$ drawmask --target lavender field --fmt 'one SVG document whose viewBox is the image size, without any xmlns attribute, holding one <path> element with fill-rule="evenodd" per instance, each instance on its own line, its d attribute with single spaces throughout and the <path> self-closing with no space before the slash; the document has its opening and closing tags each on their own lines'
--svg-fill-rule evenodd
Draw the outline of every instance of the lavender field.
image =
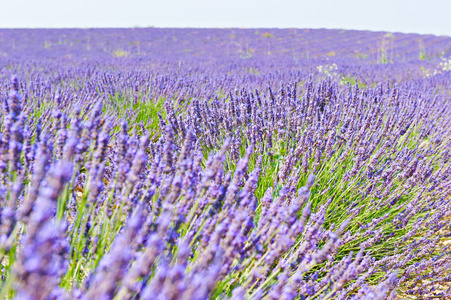
<svg viewBox="0 0 451 300">
<path fill-rule="evenodd" d="M 0 29 L 0 241 L 1 275 L 0 299 L 184 299 L 451 299 L 451 49 L 451 37 L 364 31 L 283 29 L 134 29 L 62 29 L 58 30 Z"/>
</svg>

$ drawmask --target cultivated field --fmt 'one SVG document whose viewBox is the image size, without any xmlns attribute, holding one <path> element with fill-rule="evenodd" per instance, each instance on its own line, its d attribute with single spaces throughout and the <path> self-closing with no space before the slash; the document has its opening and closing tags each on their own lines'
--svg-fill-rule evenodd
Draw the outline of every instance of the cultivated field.
<svg viewBox="0 0 451 300">
<path fill-rule="evenodd" d="M 0 30 L 0 244 L 1 274 L 0 299 L 367 299 L 422 299 L 451 297 L 450 203 L 451 192 L 451 37 L 361 31 L 282 29 L 135 29 Z"/>
</svg>

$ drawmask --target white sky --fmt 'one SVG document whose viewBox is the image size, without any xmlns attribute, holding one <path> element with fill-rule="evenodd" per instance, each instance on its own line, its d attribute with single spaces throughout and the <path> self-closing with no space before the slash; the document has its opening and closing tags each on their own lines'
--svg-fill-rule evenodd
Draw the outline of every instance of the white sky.
<svg viewBox="0 0 451 300">
<path fill-rule="evenodd" d="M 135 0 L 0 0 L 0 28 L 20 28 L 105 27 L 228 27 L 250 28 L 254 27 L 279 28 L 293 27 L 298 28 L 337 28 L 430 34 L 451 36 L 451 0 L 281 0 Z"/>
</svg>

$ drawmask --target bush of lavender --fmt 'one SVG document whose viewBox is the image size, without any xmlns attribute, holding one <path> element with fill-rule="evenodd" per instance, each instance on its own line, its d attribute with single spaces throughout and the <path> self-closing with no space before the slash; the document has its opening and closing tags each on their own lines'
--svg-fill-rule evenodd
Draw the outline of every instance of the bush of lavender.
<svg viewBox="0 0 451 300">
<path fill-rule="evenodd" d="M 451 38 L 441 37 L 352 31 L 300 30 L 99 29 L 95 30 L 0 30 L 0 121 L 0 211 L 1 299 L 378 299 L 451 297 L 450 207 L 451 185 L 451 72 L 440 67 L 451 54 Z"/>
</svg>

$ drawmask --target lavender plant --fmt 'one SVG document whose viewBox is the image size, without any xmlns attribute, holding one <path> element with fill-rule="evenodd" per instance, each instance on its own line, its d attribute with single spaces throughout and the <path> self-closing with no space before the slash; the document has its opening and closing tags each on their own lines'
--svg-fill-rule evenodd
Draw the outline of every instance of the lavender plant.
<svg viewBox="0 0 451 300">
<path fill-rule="evenodd" d="M 285 60 L 278 76 L 275 67 L 264 63 L 264 74 L 252 76 L 233 69 L 233 65 L 250 67 L 253 63 L 266 60 L 268 41 L 262 39 L 264 53 L 243 62 L 239 54 L 213 68 L 210 62 L 198 58 L 191 63 L 157 60 L 160 65 L 147 68 L 137 57 L 101 58 L 101 54 L 82 51 L 76 55 L 92 55 L 83 67 L 75 65 L 71 58 L 62 59 L 63 64 L 57 66 L 45 57 L 27 63 L 19 56 L 0 60 L 2 64 L 11 64 L 11 70 L 1 72 L 0 211 L 1 298 L 34 299 L 394 299 L 398 294 L 407 297 L 451 297 L 444 283 L 451 282 L 449 241 L 450 200 L 450 71 L 424 78 L 413 71 L 407 76 L 402 62 L 377 66 L 377 48 L 372 50 L 372 63 L 364 65 L 345 50 L 335 61 L 348 63 L 341 68 L 360 72 L 354 85 L 314 71 L 325 51 L 318 43 L 301 62 L 309 67 L 306 72 L 293 72 Z M 433 38 L 423 40 L 425 47 L 432 43 L 431 59 L 409 67 L 416 72 L 450 44 Z M 394 70 L 393 81 L 368 82 L 365 76 L 377 74 L 376 78 Z M 347 32 L 359 40 L 379 41 L 376 34 Z M 407 57 L 419 57 L 406 43 L 394 44 Z M 325 42 L 334 32 L 321 31 L 306 35 Z M 258 45 L 260 35 L 240 32 Z M 288 48 L 284 45 L 271 47 L 271 54 Z M 158 47 L 180 51 L 168 42 Z M 222 74 L 226 67 L 233 73 L 230 79 Z M 205 33 L 224 38 L 220 30 Z M 89 47 L 102 47 L 101 29 L 97 44 Z M 48 74 L 34 71 L 42 65 Z M 27 51 L 28 57 L 42 53 Z M 274 33 L 288 36 L 288 30 Z"/>
</svg>

